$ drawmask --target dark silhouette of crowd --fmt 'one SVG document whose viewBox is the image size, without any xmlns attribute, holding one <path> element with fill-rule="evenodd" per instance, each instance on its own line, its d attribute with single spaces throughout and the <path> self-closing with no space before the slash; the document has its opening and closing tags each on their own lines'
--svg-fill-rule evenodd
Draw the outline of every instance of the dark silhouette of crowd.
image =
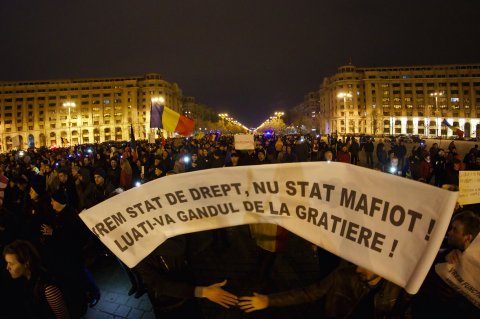
<svg viewBox="0 0 480 319">
<path fill-rule="evenodd" d="M 435 144 L 428 150 L 424 143 L 415 144 L 409 152 L 401 141 L 379 139 L 375 146 L 372 138 L 361 142 L 354 137 L 344 138 L 294 135 L 278 136 L 256 136 L 254 150 L 243 151 L 235 150 L 232 136 L 209 135 L 202 138 L 175 138 L 158 140 L 155 144 L 139 141 L 135 143 L 117 142 L 52 149 L 42 148 L 0 154 L 0 198 L 2 205 L 0 216 L 0 243 L 3 253 L 0 295 L 2 318 L 82 318 L 89 306 L 94 306 L 102 296 L 89 269 L 98 255 L 112 255 L 85 226 L 78 216 L 80 212 L 131 188 L 169 175 L 230 166 L 313 161 L 335 161 L 367 167 L 440 187 L 447 185 L 452 189 L 458 189 L 460 170 L 480 170 L 480 153 L 476 144 L 464 157 L 457 153 L 453 141 L 445 151 Z M 169 239 L 133 269 L 121 264 L 133 285 L 127 293 L 138 298 L 147 292 L 157 318 L 202 318 L 202 311 L 195 300 L 204 298 L 225 308 L 239 307 L 246 312 L 322 300 L 320 318 L 422 318 L 427 313 L 435 313 L 437 318 L 447 318 L 453 313 L 460 318 L 477 318 L 478 310 L 447 286 L 441 283 L 432 270 L 418 295 L 409 296 L 403 289 L 367 270 L 348 263 L 316 246 L 312 246 L 322 268 L 321 280 L 311 286 L 276 294 L 270 288 L 266 279 L 289 232 L 282 227 L 268 225 L 248 229 L 258 248 L 258 274 L 254 275 L 261 287 L 252 295 L 240 297 L 226 290 L 227 281 L 214 279 L 208 285 L 200 285 L 192 278 L 186 254 L 190 237 L 186 235 Z M 437 261 L 458 262 L 460 254 L 476 236 L 480 229 L 477 206 L 458 208 L 454 216 L 462 216 L 456 220 L 466 226 L 459 235 L 450 232 Z M 208 231 L 214 249 L 219 253 L 228 248 L 228 229 Z M 458 240 L 468 237 L 468 244 L 461 245 L 449 240 L 455 235 Z M 442 300 L 442 308 L 426 301 L 435 298 Z M 366 162 L 359 160 L 364 151 Z M 446 307 L 449 311 L 437 311 Z"/>
</svg>

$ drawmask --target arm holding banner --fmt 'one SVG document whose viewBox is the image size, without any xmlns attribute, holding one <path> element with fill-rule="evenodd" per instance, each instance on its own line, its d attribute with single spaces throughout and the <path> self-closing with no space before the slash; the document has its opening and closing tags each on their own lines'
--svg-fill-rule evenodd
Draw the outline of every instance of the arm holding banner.
<svg viewBox="0 0 480 319">
<path fill-rule="evenodd" d="M 247 312 L 251 312 L 269 307 L 280 307 L 313 302 L 324 299 L 324 313 L 318 316 L 332 318 L 346 318 L 355 313 L 355 317 L 369 317 L 364 311 L 365 307 L 356 308 L 363 302 L 371 302 L 375 313 L 375 317 L 404 318 L 409 313 L 408 300 L 403 289 L 396 285 L 361 267 L 350 266 L 338 268 L 325 279 L 309 286 L 266 296 L 256 293 L 251 297 L 241 297 L 239 305 L 241 309 Z M 373 292 L 373 299 L 365 298 Z"/>
<path fill-rule="evenodd" d="M 141 276 L 147 289 L 152 304 L 156 313 L 161 312 L 168 311 L 182 307 L 185 301 L 195 297 L 202 298 L 206 298 L 226 308 L 236 304 L 237 297 L 221 288 L 227 282 L 218 283 L 205 287 L 195 286 L 190 279 L 185 256 L 185 239 L 181 235 L 166 241 L 155 250 L 139 264 L 135 268 Z"/>
</svg>

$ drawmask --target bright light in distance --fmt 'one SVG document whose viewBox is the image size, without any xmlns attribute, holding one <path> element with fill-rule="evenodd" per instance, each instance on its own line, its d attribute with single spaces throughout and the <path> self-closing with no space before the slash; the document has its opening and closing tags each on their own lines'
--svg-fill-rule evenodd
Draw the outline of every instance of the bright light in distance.
<svg viewBox="0 0 480 319">
<path fill-rule="evenodd" d="M 395 173 L 396 172 L 396 168 L 395 167 L 391 167 L 390 170 L 391 173 Z"/>
<path fill-rule="evenodd" d="M 347 98 L 345 97 L 351 98 L 352 96 L 352 94 L 351 93 L 347 93 L 341 92 L 342 93 L 338 93 L 337 96 L 339 98 Z"/>
<path fill-rule="evenodd" d="M 151 101 L 154 103 L 164 103 L 165 101 L 165 99 L 161 96 L 159 97 L 155 97 L 151 98 Z"/>
<path fill-rule="evenodd" d="M 184 156 L 183 159 L 183 160 L 185 163 L 189 163 L 190 159 L 188 156 Z"/>
<path fill-rule="evenodd" d="M 140 187 L 141 186 L 141 182 L 137 181 L 135 184 L 136 187 Z"/>
<path fill-rule="evenodd" d="M 63 107 L 76 107 L 76 103 L 74 102 L 65 102 L 61 105 L 63 105 Z"/>
<path fill-rule="evenodd" d="M 26 153 L 22 150 L 18 152 L 19 157 L 20 156 L 24 156 L 25 154 Z"/>
</svg>

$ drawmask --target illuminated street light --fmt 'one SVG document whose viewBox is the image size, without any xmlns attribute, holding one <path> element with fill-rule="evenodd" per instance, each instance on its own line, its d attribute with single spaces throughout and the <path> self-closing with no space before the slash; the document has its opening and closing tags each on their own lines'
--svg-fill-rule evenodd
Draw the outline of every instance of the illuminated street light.
<svg viewBox="0 0 480 319">
<path fill-rule="evenodd" d="M 165 101 L 165 99 L 161 96 L 157 97 L 152 97 L 151 100 L 152 103 L 159 103 L 163 104 Z"/>
<path fill-rule="evenodd" d="M 441 135 L 441 131 L 440 130 L 441 126 L 439 124 L 439 119 L 438 102 L 438 98 L 439 96 L 443 96 L 444 93 L 442 92 L 434 92 L 429 95 L 435 98 L 435 106 L 436 124 L 437 136 Z"/>
<path fill-rule="evenodd" d="M 71 129 L 71 108 L 74 107 L 72 108 L 76 107 L 76 103 L 71 101 L 67 101 L 62 104 L 64 108 L 65 107 L 68 108 L 68 114 L 69 132 L 69 142 L 71 145 L 72 140 Z"/>
<path fill-rule="evenodd" d="M 347 98 L 351 98 L 352 96 L 353 95 L 349 92 L 347 93 L 343 92 L 341 92 L 337 94 L 337 98 L 343 98 L 344 106 L 344 116 L 345 132 L 345 136 L 346 136 L 348 132 L 347 131 L 348 126 L 347 123 L 347 113 L 346 102 Z"/>
</svg>

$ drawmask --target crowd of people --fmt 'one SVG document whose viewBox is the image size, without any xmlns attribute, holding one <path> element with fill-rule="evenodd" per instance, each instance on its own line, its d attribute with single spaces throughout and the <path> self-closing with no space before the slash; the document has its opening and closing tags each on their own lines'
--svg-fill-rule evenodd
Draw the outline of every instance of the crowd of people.
<svg viewBox="0 0 480 319">
<path fill-rule="evenodd" d="M 329 136 L 323 138 L 312 136 L 260 136 L 255 138 L 255 150 L 235 151 L 233 137 L 209 135 L 202 138 L 181 138 L 163 139 L 152 145 L 146 142 L 126 143 L 107 143 L 55 149 L 34 149 L 0 154 L 0 242 L 6 270 L 2 272 L 1 302 L 6 318 L 81 318 L 89 306 L 94 306 L 102 296 L 87 265 L 95 255 L 109 253 L 85 226 L 78 216 L 80 212 L 131 188 L 167 175 L 231 166 L 312 161 L 335 161 L 364 166 L 437 186 L 449 185 L 450 189 L 458 188 L 460 170 L 480 170 L 480 152 L 476 144 L 463 158 L 457 151 L 453 141 L 445 151 L 435 144 L 428 150 L 423 142 L 409 150 L 401 141 L 379 141 L 375 144 L 371 139 L 360 143 L 354 136 L 342 140 Z M 238 307 L 247 312 L 322 300 L 322 318 L 425 318 L 425 314 L 435 314 L 439 318 L 478 318 L 478 310 L 444 283 L 431 271 L 419 294 L 411 297 L 401 288 L 366 269 L 348 263 L 316 247 L 323 270 L 318 282 L 311 286 L 274 294 L 267 289 L 248 296 L 237 296 L 225 288 L 226 280 L 199 286 L 189 271 L 187 251 L 189 236 L 170 238 L 132 270 L 122 264 L 133 285 L 127 294 L 138 297 L 147 292 L 157 318 L 202 318 L 202 311 L 197 302 L 201 297 L 225 308 Z M 480 219 L 476 206 L 461 208 L 455 213 L 448 239 L 437 261 L 459 262 L 464 251 L 480 231 Z M 249 231 L 258 248 L 258 281 L 262 282 L 272 267 L 277 253 L 289 233 L 278 225 L 250 225 Z M 223 229 L 210 231 L 212 243 L 220 251 L 228 240 Z M 365 162 L 360 161 L 360 152 L 364 153 Z M 433 304 L 428 300 L 439 300 Z"/>
</svg>

